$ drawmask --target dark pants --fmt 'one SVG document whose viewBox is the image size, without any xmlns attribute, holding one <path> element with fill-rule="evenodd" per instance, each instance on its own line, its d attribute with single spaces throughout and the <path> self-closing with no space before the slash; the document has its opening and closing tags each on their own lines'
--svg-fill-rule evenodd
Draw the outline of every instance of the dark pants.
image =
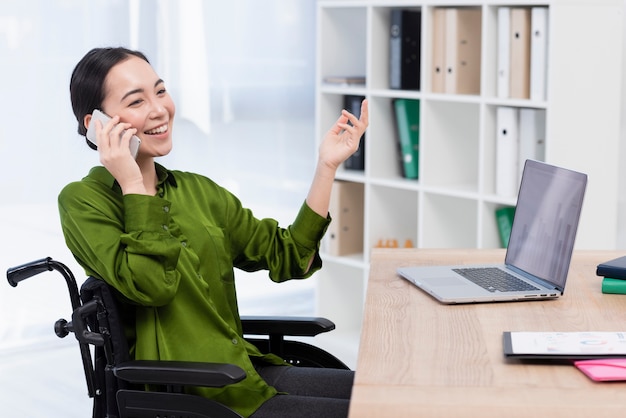
<svg viewBox="0 0 626 418">
<path fill-rule="evenodd" d="M 347 418 L 350 397 L 354 378 L 354 372 L 350 370 L 280 366 L 258 366 L 257 370 L 261 377 L 270 385 L 275 387 L 278 391 L 288 393 L 277 395 L 265 402 L 250 418 L 281 418 L 286 417 L 309 418 Z"/>
</svg>

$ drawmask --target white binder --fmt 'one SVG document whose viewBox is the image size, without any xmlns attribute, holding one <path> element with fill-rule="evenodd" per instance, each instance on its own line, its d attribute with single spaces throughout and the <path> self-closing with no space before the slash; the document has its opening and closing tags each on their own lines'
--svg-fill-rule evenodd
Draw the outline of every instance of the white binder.
<svg viewBox="0 0 626 418">
<path fill-rule="evenodd" d="M 519 123 L 518 118 L 519 112 L 517 108 L 500 106 L 496 110 L 496 169 L 495 188 L 496 194 L 505 197 L 514 197 L 517 193 L 519 185 L 519 171 L 518 167 L 519 155 Z"/>
<path fill-rule="evenodd" d="M 521 108 L 519 111 L 519 160 L 518 175 L 520 179 L 526 159 L 532 159 L 541 161 L 545 161 L 546 117 L 546 111 L 542 109 Z"/>
<path fill-rule="evenodd" d="M 510 94 L 510 86 L 509 82 L 510 76 L 510 7 L 499 7 L 497 17 L 497 97 L 502 98 L 508 98 Z"/>
<path fill-rule="evenodd" d="M 547 96 L 546 89 L 546 79 L 548 58 L 547 54 L 548 44 L 548 7 L 533 7 L 531 11 L 531 51 L 530 84 L 530 99 L 537 101 L 545 101 Z"/>
</svg>

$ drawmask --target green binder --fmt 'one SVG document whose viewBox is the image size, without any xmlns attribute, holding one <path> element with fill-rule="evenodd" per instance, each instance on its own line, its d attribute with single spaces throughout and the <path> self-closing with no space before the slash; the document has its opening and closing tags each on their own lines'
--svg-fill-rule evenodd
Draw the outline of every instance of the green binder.
<svg viewBox="0 0 626 418">
<path fill-rule="evenodd" d="M 615 294 L 626 294 L 626 280 L 605 277 L 602 281 L 602 293 Z"/>
<path fill-rule="evenodd" d="M 420 104 L 419 100 L 411 99 L 394 99 L 393 103 L 397 129 L 397 136 L 399 144 L 399 150 L 401 158 L 401 167 L 404 178 L 414 179 L 418 178 L 419 137 L 420 113 Z"/>
<path fill-rule="evenodd" d="M 515 207 L 511 206 L 507 206 L 496 209 L 495 213 L 498 230 L 502 247 L 505 248 L 509 245 L 508 244 L 512 227 L 515 211 Z"/>
</svg>

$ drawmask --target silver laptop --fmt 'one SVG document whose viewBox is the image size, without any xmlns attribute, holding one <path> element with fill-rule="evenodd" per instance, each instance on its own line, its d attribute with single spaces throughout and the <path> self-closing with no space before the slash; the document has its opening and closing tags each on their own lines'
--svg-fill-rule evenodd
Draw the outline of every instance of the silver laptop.
<svg viewBox="0 0 626 418">
<path fill-rule="evenodd" d="M 515 213 L 504 264 L 498 265 L 423 266 L 397 268 L 398 274 L 442 302 L 447 304 L 501 301 L 515 301 L 558 298 L 563 294 L 566 282 L 587 182 L 587 175 L 533 160 L 527 160 L 524 167 Z"/>
</svg>

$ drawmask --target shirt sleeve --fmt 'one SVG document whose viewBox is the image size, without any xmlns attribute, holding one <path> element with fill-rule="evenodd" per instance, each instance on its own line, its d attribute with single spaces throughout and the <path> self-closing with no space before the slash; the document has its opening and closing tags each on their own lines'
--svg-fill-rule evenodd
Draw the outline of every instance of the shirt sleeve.
<svg viewBox="0 0 626 418">
<path fill-rule="evenodd" d="M 280 227 L 277 221 L 272 219 L 255 220 L 249 210 L 242 209 L 235 198 L 234 206 L 230 208 L 229 223 L 234 226 L 232 233 L 233 238 L 232 243 L 239 248 L 233 250 L 236 255 L 235 266 L 247 271 L 267 269 L 272 280 L 278 282 L 293 279 L 308 278 L 323 265 L 319 253 L 320 242 L 331 220 L 329 215 L 325 218 L 313 211 L 305 202 L 301 207 L 293 223 L 285 228 Z"/>
<path fill-rule="evenodd" d="M 106 281 L 122 293 L 128 300 L 141 305 L 152 306 L 161 306 L 168 303 L 175 295 L 181 277 L 176 270 L 181 244 L 168 228 L 169 222 L 169 202 L 161 198 L 153 196 L 133 195 L 122 196 L 100 187 L 84 182 L 77 182 L 66 186 L 59 196 L 58 201 L 62 227 L 67 246 L 88 275 L 93 275 Z"/>
</svg>

